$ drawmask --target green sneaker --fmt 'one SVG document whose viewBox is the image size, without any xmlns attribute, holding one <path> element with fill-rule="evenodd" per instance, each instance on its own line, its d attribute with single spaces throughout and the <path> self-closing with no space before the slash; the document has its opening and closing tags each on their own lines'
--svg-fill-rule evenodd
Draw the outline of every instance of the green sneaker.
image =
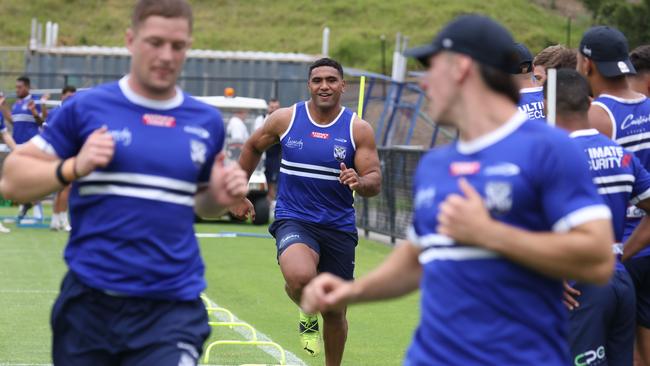
<svg viewBox="0 0 650 366">
<path fill-rule="evenodd" d="M 304 351 L 311 356 L 315 357 L 320 354 L 321 347 L 320 346 L 321 339 L 319 330 L 318 317 L 317 315 L 309 315 L 300 311 L 300 315 L 299 328 L 301 343 Z"/>
</svg>

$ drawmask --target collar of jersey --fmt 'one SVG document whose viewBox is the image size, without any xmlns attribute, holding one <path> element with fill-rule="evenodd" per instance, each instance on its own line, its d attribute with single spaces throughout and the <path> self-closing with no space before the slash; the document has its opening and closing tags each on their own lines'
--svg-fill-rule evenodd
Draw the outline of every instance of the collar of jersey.
<svg viewBox="0 0 650 366">
<path fill-rule="evenodd" d="M 568 135 L 572 138 L 598 135 L 599 131 L 595 129 L 591 128 L 592 129 L 586 129 L 576 130 L 572 132 Z"/>
<path fill-rule="evenodd" d="M 619 97 L 608 94 L 601 94 L 597 97 L 603 97 L 615 100 L 615 101 L 626 104 L 636 104 L 642 102 L 648 98 L 646 96 L 642 96 L 638 98 L 630 99 L 621 98 Z"/>
<path fill-rule="evenodd" d="M 543 91 L 543 87 L 541 86 L 536 87 L 524 88 L 520 89 L 520 93 L 530 93 L 539 92 Z"/>
<path fill-rule="evenodd" d="M 459 153 L 467 155 L 475 153 L 499 142 L 508 136 L 513 132 L 527 120 L 527 116 L 525 113 L 518 110 L 507 122 L 493 131 L 468 142 L 464 142 L 459 139 L 456 145 L 457 150 Z"/>
<path fill-rule="evenodd" d="M 184 102 L 184 97 L 181 89 L 176 85 L 176 95 L 170 99 L 164 100 L 156 100 L 147 98 L 140 95 L 133 91 L 128 84 L 129 74 L 120 79 L 118 84 L 123 94 L 130 102 L 147 108 L 159 110 L 167 110 L 179 107 Z"/>
<path fill-rule="evenodd" d="M 339 119 L 343 113 L 345 109 L 345 107 L 341 105 L 341 109 L 338 115 L 329 123 L 324 125 L 316 123 L 312 118 L 309 111 L 308 104 L 311 101 L 307 101 L 306 103 L 305 101 L 305 107 L 308 118 L 311 123 L 316 126 L 322 128 L 326 128 L 331 126 L 335 124 Z"/>
<path fill-rule="evenodd" d="M 29 94 L 23 98 L 19 98 L 19 99 L 21 102 L 24 101 L 31 99 L 32 99 L 32 97 L 31 93 Z"/>
</svg>

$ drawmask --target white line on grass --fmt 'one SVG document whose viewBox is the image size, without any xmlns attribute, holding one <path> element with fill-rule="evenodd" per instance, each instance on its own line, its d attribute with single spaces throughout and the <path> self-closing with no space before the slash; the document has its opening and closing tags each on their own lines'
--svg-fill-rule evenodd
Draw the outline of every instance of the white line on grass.
<svg viewBox="0 0 650 366">
<path fill-rule="evenodd" d="M 286 361 L 288 365 L 305 366 L 307 365 L 293 353 L 285 349 Z M 281 359 L 281 354 L 275 347 L 258 347 L 275 359 L 279 363 Z M 273 342 L 268 336 L 256 329 L 258 341 Z M 230 322 L 231 320 L 227 315 L 219 313 L 212 313 L 219 321 L 226 322 Z M 248 340 L 248 331 L 240 327 L 234 327 L 233 330 Z M 211 307 L 221 307 L 206 295 L 205 296 Z M 238 318 L 233 313 L 233 320 L 231 321 L 238 323 L 243 321 Z"/>
</svg>

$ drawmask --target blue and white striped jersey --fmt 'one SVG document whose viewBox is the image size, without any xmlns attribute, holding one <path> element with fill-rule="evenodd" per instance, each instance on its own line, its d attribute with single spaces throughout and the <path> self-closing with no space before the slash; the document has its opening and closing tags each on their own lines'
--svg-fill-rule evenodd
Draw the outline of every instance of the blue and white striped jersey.
<svg viewBox="0 0 650 366">
<path fill-rule="evenodd" d="M 628 205 L 637 203 L 650 197 L 650 175 L 633 153 L 624 149 L 620 146 L 594 129 L 574 131 L 570 136 L 581 146 L 588 160 L 594 183 L 612 213 L 612 218 L 615 238 L 614 250 L 619 260 L 622 253 L 622 243 L 624 236 L 626 214 Z M 625 269 L 619 261 L 616 269 Z"/>
<path fill-rule="evenodd" d="M 632 152 L 637 156 L 644 168 L 650 169 L 650 100 L 644 96 L 637 99 L 625 99 L 606 94 L 601 94 L 591 103 L 602 107 L 608 114 L 612 124 L 612 140 L 626 149 Z M 628 215 L 623 241 L 627 240 L 640 221 L 645 212 L 633 206 L 629 206 Z M 650 246 L 638 252 L 637 257 L 650 255 Z"/>
<path fill-rule="evenodd" d="M 8 131 L 4 121 L 4 117 L 2 113 L 0 111 L 0 133 Z"/>
<path fill-rule="evenodd" d="M 281 161 L 275 217 L 279 219 L 294 219 L 319 224 L 343 231 L 356 232 L 355 215 L 352 191 L 348 186 L 339 182 L 340 166 L 342 162 L 349 168 L 354 168 L 355 147 L 352 130 L 355 114 L 343 106 L 336 119 L 327 125 L 319 125 L 310 117 L 306 101 L 295 104 L 292 120 L 287 130 L 281 137 Z"/>
<path fill-rule="evenodd" d="M 419 259 L 423 267 L 421 286 L 421 320 L 406 358 L 405 365 L 525 365 L 529 364 L 563 366 L 570 363 L 569 349 L 567 341 L 567 313 L 562 304 L 562 288 L 561 281 L 534 271 L 486 249 L 458 242 L 437 233 L 437 217 L 440 204 L 451 194 L 459 194 L 458 179 L 463 176 L 483 196 L 487 208 L 494 219 L 525 230 L 541 232 L 565 232 L 576 226 L 595 219 L 609 219 L 611 215 L 592 182 L 583 154 L 566 133 L 541 123 L 529 123 L 524 113 L 519 112 L 498 129 L 471 142 L 459 142 L 430 151 L 421 159 L 414 178 L 414 209 L 412 226 L 409 231 L 409 240 L 422 249 Z"/>
<path fill-rule="evenodd" d="M 17 145 L 18 144 L 23 144 L 39 133 L 39 127 L 32 113 L 28 107 L 30 101 L 37 101 L 35 97 L 31 94 L 24 97 L 26 98 L 18 99 L 13 105 L 11 111 L 11 118 L 13 122 L 13 137 Z M 36 103 L 36 108 L 40 114 L 41 112 L 41 105 Z"/>
<path fill-rule="evenodd" d="M 525 88 L 520 90 L 520 100 L 518 106 L 519 110 L 520 110 L 526 114 L 529 120 L 540 120 L 545 122 L 544 105 L 544 96 L 543 87 L 535 87 L 531 88 Z"/>
<path fill-rule="evenodd" d="M 205 287 L 204 268 L 194 231 L 194 196 L 198 186 L 208 183 L 214 159 L 224 144 L 224 126 L 219 111 L 185 94 L 179 88 L 174 99 L 163 101 L 146 99 L 130 89 L 127 76 L 118 82 L 102 85 L 79 94 L 65 103 L 55 115 L 43 133 L 31 140 L 42 149 L 63 159 L 76 155 L 90 134 L 102 126 L 107 127 L 115 142 L 115 156 L 106 168 L 97 170 L 73 184 L 70 200 L 72 231 L 65 252 L 65 261 L 82 282 L 91 287 L 132 296 L 177 300 L 196 299 Z"/>
</svg>

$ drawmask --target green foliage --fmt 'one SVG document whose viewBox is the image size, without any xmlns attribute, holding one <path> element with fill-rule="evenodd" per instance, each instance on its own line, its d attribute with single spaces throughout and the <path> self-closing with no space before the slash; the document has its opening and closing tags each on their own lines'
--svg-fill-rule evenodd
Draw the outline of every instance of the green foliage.
<svg viewBox="0 0 650 366">
<path fill-rule="evenodd" d="M 527 0 L 405 0 L 401 1 L 367 0 L 356 1 L 342 0 L 286 0 L 276 1 L 254 0 L 241 1 L 231 0 L 192 0 L 195 17 L 194 48 L 233 50 L 259 50 L 275 52 L 297 52 L 315 54 L 320 53 L 322 30 L 326 25 L 331 28 L 330 54 L 340 58 L 346 65 L 377 71 L 381 68 L 381 55 L 380 36 L 385 34 L 387 41 L 387 60 L 390 68 L 395 35 L 398 31 L 409 37 L 411 45 L 429 42 L 436 31 L 455 16 L 465 13 L 483 13 L 496 18 L 510 28 L 518 41 L 525 42 L 534 53 L 551 44 L 566 42 L 566 19 Z M 62 44 L 120 46 L 124 44 L 124 31 L 128 26 L 133 0 L 40 0 L 28 2 L 0 1 L 0 14 L 12 14 L 0 21 L 0 45 L 26 45 L 29 37 L 31 17 L 36 17 L 42 22 L 50 20 L 60 23 L 59 39 Z M 588 16 L 574 21 L 572 39 L 577 40 L 589 21 Z"/>
<path fill-rule="evenodd" d="M 584 4 L 593 14 L 593 24 L 605 24 L 613 26 L 622 31 L 626 36 L 629 42 L 631 49 L 642 44 L 647 44 L 650 40 L 650 28 L 647 27 L 650 22 L 650 0 L 644 0 L 633 3 L 628 1 L 610 0 L 583 0 Z"/>
</svg>

